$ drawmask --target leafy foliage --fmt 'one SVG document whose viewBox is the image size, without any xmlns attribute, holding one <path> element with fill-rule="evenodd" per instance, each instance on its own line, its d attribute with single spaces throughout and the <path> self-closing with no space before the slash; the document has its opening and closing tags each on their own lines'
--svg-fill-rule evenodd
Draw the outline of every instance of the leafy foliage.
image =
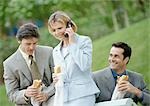
<svg viewBox="0 0 150 106">
<path fill-rule="evenodd" d="M 0 22 L 1 28 L 0 26 L 1 33 L 0 31 L 1 36 L 0 37 L 6 37 L 8 33 L 7 34 L 8 29 L 13 27 L 15 26 L 19 27 L 24 21 L 31 21 L 35 22 L 38 20 L 42 20 L 46 26 L 49 15 L 53 12 L 57 10 L 62 10 L 68 13 L 71 17 L 76 22 L 79 27 L 79 32 L 82 33 L 86 32 L 89 36 L 90 35 L 92 39 L 96 39 L 109 33 L 114 31 L 114 25 L 112 17 L 113 12 L 116 11 L 118 16 L 123 13 L 119 12 L 122 11 L 127 11 L 130 23 L 133 23 L 138 21 L 144 18 L 148 17 L 149 8 L 148 10 L 149 5 L 147 4 L 149 4 L 148 0 L 136 0 L 138 1 L 132 0 L 97 0 L 95 1 L 89 0 L 41 0 L 1 0 L 0 3 L 0 16 L 1 20 Z M 92 29 L 93 27 L 93 31 L 87 30 L 88 29 Z"/>
</svg>

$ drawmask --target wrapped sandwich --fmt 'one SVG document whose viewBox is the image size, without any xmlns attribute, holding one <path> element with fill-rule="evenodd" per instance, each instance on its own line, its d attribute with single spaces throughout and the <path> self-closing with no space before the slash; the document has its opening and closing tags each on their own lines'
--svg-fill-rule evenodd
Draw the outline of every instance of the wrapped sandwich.
<svg viewBox="0 0 150 106">
<path fill-rule="evenodd" d="M 61 66 L 57 65 L 59 66 L 55 66 L 54 68 L 54 72 L 55 78 L 56 76 L 58 80 L 55 84 L 55 91 L 54 102 L 53 106 L 63 106 L 63 94 L 64 96 L 63 91 L 63 86 L 64 86 L 62 73 L 61 70 Z"/>
<path fill-rule="evenodd" d="M 37 79 L 35 81 L 34 79 L 32 86 L 37 89 L 40 91 L 38 92 L 41 92 L 42 86 L 42 81 Z M 35 101 L 34 97 L 31 97 L 31 104 L 34 106 L 40 106 L 39 102 L 37 101 Z"/>
<path fill-rule="evenodd" d="M 128 80 L 128 76 L 127 75 L 123 75 L 117 79 L 119 80 L 117 81 L 124 81 L 122 80 L 127 81 Z"/>
<path fill-rule="evenodd" d="M 59 66 L 55 66 L 54 69 L 54 73 L 57 74 L 61 73 L 61 67 Z"/>
<path fill-rule="evenodd" d="M 42 84 L 42 81 L 40 80 L 34 80 L 32 86 L 35 88 L 40 88 Z"/>
<path fill-rule="evenodd" d="M 120 91 L 118 91 L 118 85 L 117 83 L 113 93 L 111 100 L 123 99 L 124 95 L 126 94 L 126 92 Z M 128 81 L 128 76 L 126 75 L 122 75 L 120 78 L 119 76 L 117 81 L 119 82 L 122 81 Z"/>
</svg>

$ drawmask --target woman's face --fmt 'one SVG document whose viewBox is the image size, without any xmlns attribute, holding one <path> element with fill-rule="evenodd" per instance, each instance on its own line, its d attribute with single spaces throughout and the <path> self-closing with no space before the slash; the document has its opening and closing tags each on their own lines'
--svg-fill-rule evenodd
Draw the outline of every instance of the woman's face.
<svg viewBox="0 0 150 106">
<path fill-rule="evenodd" d="M 51 24 L 51 30 L 52 28 L 51 32 L 54 37 L 59 40 L 61 40 L 65 39 L 64 32 L 65 34 L 66 29 L 66 25 L 62 23 L 58 22 L 54 22 L 52 23 Z"/>
</svg>

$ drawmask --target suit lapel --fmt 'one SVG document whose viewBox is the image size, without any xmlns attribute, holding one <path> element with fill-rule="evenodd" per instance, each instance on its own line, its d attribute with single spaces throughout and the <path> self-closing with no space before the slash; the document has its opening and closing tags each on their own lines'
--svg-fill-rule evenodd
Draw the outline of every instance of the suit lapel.
<svg viewBox="0 0 150 106">
<path fill-rule="evenodd" d="M 32 79 L 31 74 L 29 68 L 26 63 L 26 62 L 20 52 L 18 48 L 17 53 L 18 67 L 21 67 L 19 68 L 21 72 L 22 70 L 22 72 L 27 79 L 28 79 L 30 83 L 32 83 Z"/>
<path fill-rule="evenodd" d="M 37 46 L 35 53 L 35 57 L 37 66 L 38 66 L 38 69 L 41 75 L 41 78 L 43 78 L 44 74 L 44 67 L 45 63 L 44 60 L 45 62 L 44 58 L 44 54 L 42 52 L 41 54 L 39 50 Z"/>
<path fill-rule="evenodd" d="M 106 71 L 106 72 L 105 76 L 108 90 L 112 93 L 114 91 L 115 85 L 115 80 L 114 79 L 111 71 L 109 67 Z"/>
<path fill-rule="evenodd" d="M 61 53 L 61 46 L 62 42 L 60 42 L 58 46 L 56 46 L 55 52 L 57 57 L 61 62 L 65 63 L 64 58 Z M 66 57 L 68 54 L 68 53 L 64 56 Z"/>
<path fill-rule="evenodd" d="M 64 56 L 64 60 L 69 54 L 68 50 L 67 52 Z"/>
</svg>

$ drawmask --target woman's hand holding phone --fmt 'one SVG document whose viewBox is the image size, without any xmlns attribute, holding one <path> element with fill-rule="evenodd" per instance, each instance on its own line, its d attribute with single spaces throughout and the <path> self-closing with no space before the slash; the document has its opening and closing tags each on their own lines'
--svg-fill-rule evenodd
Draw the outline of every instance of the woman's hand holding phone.
<svg viewBox="0 0 150 106">
<path fill-rule="evenodd" d="M 66 26 L 66 30 L 64 35 L 67 39 L 68 37 L 69 43 L 70 44 L 75 42 L 75 40 L 74 36 L 75 38 L 74 34 L 75 34 L 70 24 L 69 24 L 67 28 Z"/>
</svg>

